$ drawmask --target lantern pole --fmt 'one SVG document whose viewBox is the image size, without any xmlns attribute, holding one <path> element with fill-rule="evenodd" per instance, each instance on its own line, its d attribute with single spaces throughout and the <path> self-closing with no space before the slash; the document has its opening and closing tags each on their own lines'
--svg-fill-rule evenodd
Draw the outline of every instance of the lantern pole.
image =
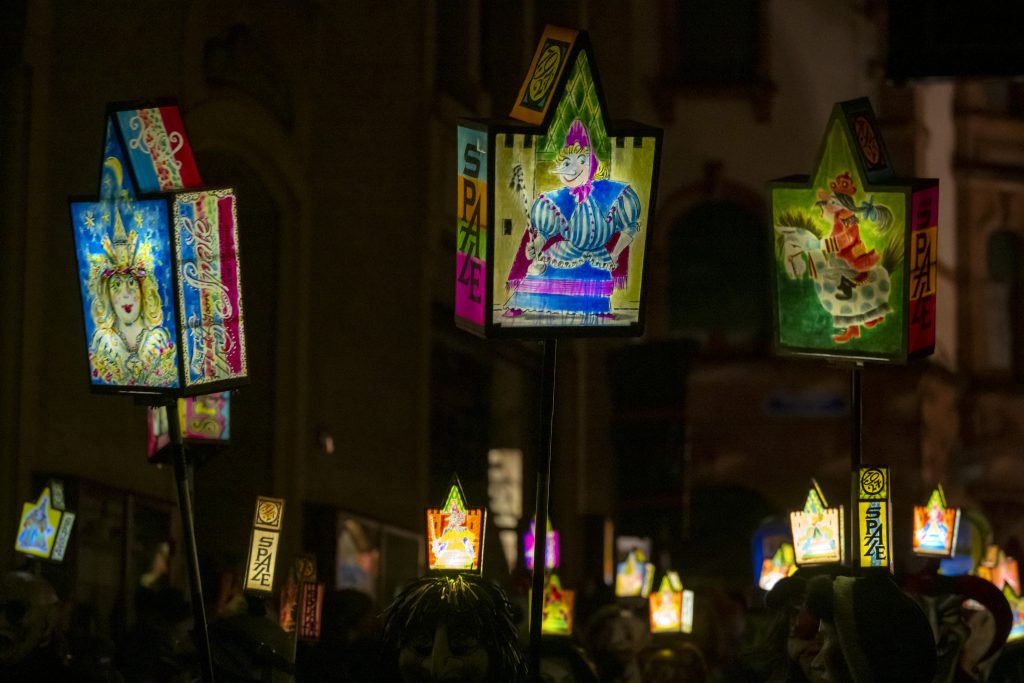
<svg viewBox="0 0 1024 683">
<path fill-rule="evenodd" d="M 541 403 L 535 513 L 534 555 L 529 630 L 529 658 L 530 675 L 540 680 L 540 668 L 544 582 L 546 569 L 548 508 L 549 504 L 553 433 L 557 345 L 557 339 L 549 338 L 543 341 L 543 359 Z"/>
<path fill-rule="evenodd" d="M 851 485 L 849 523 L 847 550 L 855 575 L 859 566 L 859 559 L 857 555 L 859 551 L 858 537 L 859 531 L 858 508 L 859 500 L 857 482 L 857 476 L 863 463 L 863 408 L 862 379 L 863 363 L 856 363 L 851 370 L 851 406 L 850 410 L 851 444 L 850 462 L 851 470 Z"/>
<path fill-rule="evenodd" d="M 195 531 L 193 521 L 194 517 L 182 431 L 176 400 L 172 400 L 166 407 L 177 488 L 178 500 L 186 551 L 186 561 L 189 577 L 194 624 L 194 633 L 204 683 L 214 683 L 212 656 L 208 632 L 208 626 L 203 598 Z"/>
</svg>

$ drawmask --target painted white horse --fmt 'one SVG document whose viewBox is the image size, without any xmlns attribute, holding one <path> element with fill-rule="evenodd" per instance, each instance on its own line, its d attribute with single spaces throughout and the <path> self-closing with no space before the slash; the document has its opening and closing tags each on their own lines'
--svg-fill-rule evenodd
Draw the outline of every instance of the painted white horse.
<svg viewBox="0 0 1024 683">
<path fill-rule="evenodd" d="M 835 254 L 827 252 L 823 240 L 806 229 L 786 226 L 775 226 L 775 232 L 783 238 L 783 263 L 790 279 L 798 279 L 807 275 L 813 282 L 819 302 L 832 317 L 834 327 L 847 331 L 833 340 L 843 342 L 859 335 L 859 326 L 873 327 L 891 310 L 888 303 L 891 286 L 888 272 L 879 264 L 864 272 L 857 271 Z"/>
</svg>

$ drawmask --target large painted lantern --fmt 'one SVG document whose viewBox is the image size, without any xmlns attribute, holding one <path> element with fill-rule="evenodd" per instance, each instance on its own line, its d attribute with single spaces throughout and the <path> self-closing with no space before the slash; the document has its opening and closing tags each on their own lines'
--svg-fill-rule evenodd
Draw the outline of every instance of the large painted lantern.
<svg viewBox="0 0 1024 683">
<path fill-rule="evenodd" d="M 438 508 L 428 508 L 426 512 L 428 567 L 431 571 L 481 572 L 486 510 L 482 508 L 471 508 L 467 506 L 465 495 L 457 476 L 453 476 L 445 502 Z"/>
<path fill-rule="evenodd" d="M 508 121 L 460 120 L 458 129 L 457 184 L 456 324 L 481 336 L 538 337 L 566 334 L 592 336 L 641 334 L 643 326 L 643 279 L 645 252 L 653 220 L 662 130 L 634 123 L 616 124 L 606 120 L 606 108 L 586 33 L 548 26 L 545 30 Z"/>
<path fill-rule="evenodd" d="M 937 258 L 938 181 L 933 179 L 897 180 L 868 99 L 857 99 L 834 106 L 813 176 L 792 176 L 769 183 L 774 234 L 773 263 L 775 345 L 778 352 L 866 361 L 904 362 L 934 352 Z"/>
<path fill-rule="evenodd" d="M 925 506 L 913 506 L 913 534 L 912 549 L 915 554 L 928 557 L 950 558 L 954 555 L 957 542 L 960 518 L 960 509 L 947 507 L 946 498 L 940 484 L 931 494 Z"/>
<path fill-rule="evenodd" d="M 798 566 L 821 564 L 840 564 L 845 560 L 844 507 L 830 508 L 817 482 L 812 479 L 812 487 L 808 493 L 803 510 L 791 512 L 790 516 L 795 560 Z"/>
<path fill-rule="evenodd" d="M 215 392 L 248 381 L 235 195 L 231 188 L 204 188 L 178 108 L 174 103 L 151 106 L 111 106 L 107 118 L 99 198 L 71 199 L 70 206 L 85 324 L 91 389 L 102 392 L 183 396 Z"/>
<path fill-rule="evenodd" d="M 1024 639 L 1024 599 L 1022 595 L 1018 563 L 1015 558 L 1007 556 L 1003 550 L 995 545 L 990 545 L 987 551 L 985 559 L 977 569 L 977 575 L 993 584 L 996 588 L 1000 589 L 1009 604 L 1012 616 L 1012 625 L 1007 641 L 1013 641 Z"/>
<path fill-rule="evenodd" d="M 15 551 L 31 557 L 61 562 L 64 558 L 76 516 L 74 512 L 66 509 L 63 482 L 51 479 L 36 501 L 24 503 L 15 542 Z"/>
</svg>

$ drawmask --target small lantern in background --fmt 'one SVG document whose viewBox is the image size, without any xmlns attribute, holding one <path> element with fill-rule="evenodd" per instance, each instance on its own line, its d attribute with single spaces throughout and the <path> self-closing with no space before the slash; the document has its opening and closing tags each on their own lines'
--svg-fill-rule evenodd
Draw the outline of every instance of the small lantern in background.
<svg viewBox="0 0 1024 683">
<path fill-rule="evenodd" d="M 855 485 L 858 491 L 858 519 L 859 539 L 858 566 L 862 568 L 885 568 L 893 572 L 891 509 L 889 470 L 886 466 L 872 465 L 863 467 L 853 474 Z"/>
<path fill-rule="evenodd" d="M 219 392 L 211 394 L 179 399 L 177 405 L 184 444 L 195 445 L 224 444 L 230 442 L 230 392 Z M 164 450 L 170 442 L 169 426 L 165 406 L 149 406 L 147 410 L 148 439 L 147 458 L 151 463 L 163 462 L 169 459 Z"/>
<path fill-rule="evenodd" d="M 1015 641 L 1024 639 L 1024 599 L 1009 585 L 1003 586 L 1003 593 L 1009 604 L 1012 616 L 1012 623 L 1011 630 L 1007 638 L 1007 642 Z"/>
<path fill-rule="evenodd" d="M 941 484 L 931 494 L 926 506 L 914 506 L 913 543 L 913 552 L 918 555 L 928 557 L 951 558 L 955 554 L 960 518 L 960 509 L 947 507 L 946 499 Z"/>
<path fill-rule="evenodd" d="M 62 481 L 51 480 L 34 503 L 28 502 L 24 503 L 15 544 L 15 551 L 29 556 L 58 562 L 63 561 L 75 519 L 75 513 L 65 509 L 65 501 Z"/>
<path fill-rule="evenodd" d="M 246 573 L 245 590 L 270 595 L 273 590 L 273 583 L 279 544 L 279 538 L 282 527 L 284 500 L 258 496 L 252 534 L 250 543 Z"/>
<path fill-rule="evenodd" d="M 682 631 L 683 596 L 683 586 L 677 572 L 669 571 L 663 578 L 658 591 L 649 597 L 650 633 L 670 633 Z"/>
<path fill-rule="evenodd" d="M 549 516 L 547 525 L 545 559 L 545 569 L 550 570 L 558 568 L 560 564 L 560 549 L 558 532 L 553 529 Z M 533 570 L 534 566 L 536 528 L 536 519 L 531 519 L 527 530 L 524 536 L 524 560 L 526 569 Z"/>
<path fill-rule="evenodd" d="M 571 590 L 564 590 L 557 575 L 553 572 L 546 578 L 544 593 L 542 627 L 542 633 L 546 635 L 571 635 L 573 631 L 574 601 L 575 592 Z"/>
<path fill-rule="evenodd" d="M 615 596 L 620 597 L 636 597 L 647 598 L 652 590 L 655 568 L 652 563 L 647 562 L 645 554 L 642 550 L 635 548 L 629 552 L 625 560 L 617 565 L 615 581 Z"/>
<path fill-rule="evenodd" d="M 822 492 L 816 481 L 812 479 L 812 487 L 809 491 L 803 510 L 791 512 L 790 516 L 796 565 L 829 564 L 838 564 L 843 562 L 845 556 L 844 507 L 829 508 Z"/>
<path fill-rule="evenodd" d="M 543 33 L 509 121 L 460 120 L 457 134 L 456 325 L 479 335 L 532 337 L 556 334 L 639 335 L 643 328 L 643 267 L 653 216 L 662 130 L 633 123 L 619 125 L 609 121 L 587 34 L 548 25 Z"/>
<path fill-rule="evenodd" d="M 993 584 L 997 588 L 1002 590 L 1004 586 L 1009 586 L 1017 595 L 1021 595 L 1021 590 L 1018 563 L 1016 559 L 1007 555 L 998 545 L 993 544 L 988 546 L 985 558 L 977 569 L 977 575 Z"/>
<path fill-rule="evenodd" d="M 230 188 L 203 188 L 177 105 L 147 107 L 113 106 L 108 112 L 99 199 L 72 199 L 70 209 L 77 256 L 92 390 L 103 392 L 183 396 L 209 393 L 247 382 L 247 370 L 235 196 Z"/>
<path fill-rule="evenodd" d="M 770 182 L 771 209 L 774 231 L 773 263 L 775 347 L 781 353 L 902 363 L 934 352 L 937 264 L 938 181 L 933 179 L 897 180 L 868 99 L 858 99 L 834 105 L 813 176 L 793 176 Z"/>
<path fill-rule="evenodd" d="M 298 639 L 309 641 L 318 641 L 321 635 L 323 602 L 325 593 L 325 584 L 316 580 L 315 569 L 312 577 L 306 577 L 302 579 L 298 607 Z"/>
<path fill-rule="evenodd" d="M 764 560 L 758 578 L 758 587 L 769 592 L 779 580 L 793 575 L 798 568 L 796 563 L 793 545 L 788 542 L 782 542 L 773 556 Z"/>
<path fill-rule="evenodd" d="M 477 572 L 481 570 L 486 511 L 482 508 L 468 508 L 458 476 L 453 476 L 448 495 L 442 507 L 438 508 L 428 508 L 426 512 L 428 551 L 428 566 L 431 571 L 468 571 Z"/>
</svg>

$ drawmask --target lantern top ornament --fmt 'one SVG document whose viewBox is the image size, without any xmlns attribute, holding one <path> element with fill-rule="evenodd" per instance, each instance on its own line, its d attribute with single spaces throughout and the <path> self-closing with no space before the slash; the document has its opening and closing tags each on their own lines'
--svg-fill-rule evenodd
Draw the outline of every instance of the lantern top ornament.
<svg viewBox="0 0 1024 683">
<path fill-rule="evenodd" d="M 525 337 L 639 335 L 643 331 L 644 254 L 653 220 L 662 130 L 631 122 L 608 122 L 603 95 L 587 33 L 548 25 L 545 29 L 508 120 L 460 120 L 458 132 L 458 201 L 455 316 L 457 325 L 480 336 Z"/>
</svg>

